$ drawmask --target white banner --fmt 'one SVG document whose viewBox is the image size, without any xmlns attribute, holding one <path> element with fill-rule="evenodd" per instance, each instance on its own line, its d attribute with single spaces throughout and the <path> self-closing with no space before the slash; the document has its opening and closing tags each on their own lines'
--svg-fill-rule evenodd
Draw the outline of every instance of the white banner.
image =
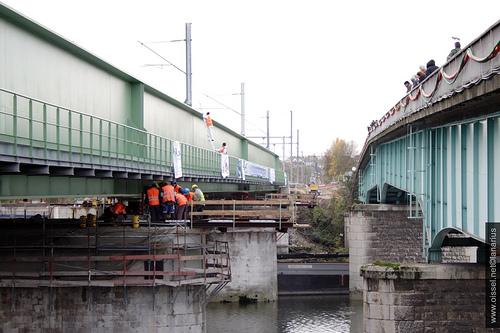
<svg viewBox="0 0 500 333">
<path fill-rule="evenodd" d="M 182 170 L 181 151 L 181 147 L 180 142 L 174 140 L 173 145 L 172 157 L 173 163 L 174 173 L 174 177 L 175 179 L 183 177 L 182 176 Z"/>
<path fill-rule="evenodd" d="M 245 164 L 245 174 L 249 176 L 259 177 L 260 178 L 269 179 L 268 168 L 257 164 L 252 163 L 247 161 Z"/>
<path fill-rule="evenodd" d="M 274 183 L 275 181 L 275 170 L 274 168 L 270 168 L 269 171 L 269 177 L 270 183 Z"/>
<path fill-rule="evenodd" d="M 222 178 L 226 178 L 229 177 L 230 173 L 229 162 L 229 155 L 225 154 L 220 154 L 221 156 L 221 172 Z"/>
<path fill-rule="evenodd" d="M 245 169 L 245 165 L 246 161 L 241 159 L 238 160 L 238 165 L 237 172 L 238 170 L 238 175 L 237 175 L 239 179 L 246 180 Z"/>
</svg>

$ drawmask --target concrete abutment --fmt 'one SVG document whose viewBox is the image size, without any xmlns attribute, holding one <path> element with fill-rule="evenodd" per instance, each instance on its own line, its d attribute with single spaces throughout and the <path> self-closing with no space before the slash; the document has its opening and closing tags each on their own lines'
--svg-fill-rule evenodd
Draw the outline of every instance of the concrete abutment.
<svg viewBox="0 0 500 333">
<path fill-rule="evenodd" d="M 170 286 L 142 287 L 126 286 L 128 287 L 67 287 L 51 288 L 47 287 L 29 288 L 0 288 L 0 332 L 103 332 L 137 333 L 148 332 L 191 333 L 196 332 L 205 333 L 205 290 L 203 286 L 168 287 Z"/>
<path fill-rule="evenodd" d="M 476 264 L 408 264 L 396 270 L 389 268 L 371 265 L 364 266 L 361 270 L 364 281 L 363 290 L 364 325 L 363 333 L 445 333 L 468 332 L 497 332 L 497 329 L 485 329 L 485 295 L 484 266 Z"/>
<path fill-rule="evenodd" d="M 351 296 L 355 298 L 360 298 L 363 290 L 363 280 L 359 273 L 362 266 L 377 261 L 404 263 L 409 262 L 423 262 L 422 249 L 422 219 L 408 218 L 407 206 L 380 204 L 370 204 L 368 205 L 356 205 L 345 219 L 346 246 L 349 250 L 349 285 Z"/>
</svg>

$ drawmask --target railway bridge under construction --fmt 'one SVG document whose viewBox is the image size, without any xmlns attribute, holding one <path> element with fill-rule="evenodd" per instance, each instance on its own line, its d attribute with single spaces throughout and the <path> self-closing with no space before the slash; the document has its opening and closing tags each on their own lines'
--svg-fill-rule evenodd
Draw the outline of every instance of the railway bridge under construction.
<svg viewBox="0 0 500 333">
<path fill-rule="evenodd" d="M 268 301 L 277 298 L 276 231 L 293 227 L 294 210 L 301 198 L 265 197 L 268 192 L 278 192 L 287 182 L 279 156 L 214 120 L 214 132 L 217 143 L 227 142 L 230 155 L 217 153 L 207 138 L 207 130 L 200 112 L 133 77 L 8 7 L 0 4 L 0 166 L 0 296 L 0 331 L 63 332 L 67 331 L 122 332 L 205 332 L 205 303 L 211 299 L 237 301 L 241 298 Z M 167 182 L 175 178 L 183 187 L 196 182 L 208 196 L 205 212 L 195 212 L 192 205 L 189 220 L 175 220 L 157 223 L 145 216 L 121 221 L 105 221 L 98 219 L 111 197 L 138 203 L 145 186 L 154 182 Z"/>
</svg>

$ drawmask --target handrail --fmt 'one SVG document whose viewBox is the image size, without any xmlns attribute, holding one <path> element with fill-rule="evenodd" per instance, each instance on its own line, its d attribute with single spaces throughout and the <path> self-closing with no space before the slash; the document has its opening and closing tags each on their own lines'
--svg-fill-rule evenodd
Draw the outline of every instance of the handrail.
<svg viewBox="0 0 500 333">
<path fill-rule="evenodd" d="M 212 152 L 211 150 L 173 139 L 167 138 L 135 127 L 120 123 L 91 114 L 82 112 L 66 107 L 61 106 L 39 99 L 30 97 L 26 95 L 22 94 L 0 87 L 0 91 L 6 92 L 16 96 L 23 97 L 23 98 L 62 110 L 69 111 L 81 115 L 90 117 L 94 119 L 103 121 L 119 126 L 132 130 L 136 132 L 148 135 L 173 142 L 177 141 L 186 146 L 187 146 L 199 149 L 203 149 L 207 151 Z M 26 117 L 24 118 L 37 122 L 44 123 L 43 121 L 35 120 Z M 62 126 L 57 124 L 51 123 L 46 124 L 62 127 Z M 240 159 L 242 159 L 236 156 L 230 155 L 228 156 Z M 95 134 L 92 132 L 84 132 L 86 133 Z M 23 116 L 16 115 L 18 118 Z M 4 113 L 5 114 L 10 116 L 10 114 Z M 72 129 L 67 127 L 63 128 Z"/>
<path fill-rule="evenodd" d="M 44 149 L 51 149 L 46 146 L 57 145 L 57 152 L 61 151 L 78 154 L 88 154 L 102 158 L 121 158 L 135 162 L 141 161 L 166 168 L 172 168 L 171 150 L 174 140 L 127 125 L 90 114 L 81 112 L 28 96 L 0 87 L 0 92 L 13 97 L 12 105 L 6 104 L 0 108 L 0 116 L 12 117 L 12 133 L 5 132 L 0 134 L 12 138 L 16 147 L 24 140 L 29 141 L 29 145 L 44 143 Z M 180 141 L 183 158 L 183 168 L 190 171 L 200 171 L 211 175 L 220 163 L 217 157 L 220 153 Z M 29 122 L 29 134 L 21 134 L 17 129 L 18 121 Z M 236 163 L 240 158 L 229 154 L 231 177 L 236 174 Z M 281 170 L 275 170 L 275 182 L 280 183 L 285 182 Z M 33 126 L 43 126 L 43 138 L 40 131 L 33 134 Z M 34 111 L 39 113 L 40 117 L 33 116 Z M 59 119 L 61 112 L 63 120 Z"/>
<path fill-rule="evenodd" d="M 398 112 L 407 107 L 410 103 L 418 100 L 420 96 L 427 100 L 432 99 L 441 83 L 442 79 L 450 86 L 455 83 L 456 79 L 469 62 L 484 63 L 489 62 L 495 59 L 500 52 L 500 40 L 497 36 L 491 37 L 492 30 L 496 32 L 492 34 L 496 35 L 500 34 L 500 25 L 497 23 L 475 40 L 466 48 L 435 71 L 416 87 L 411 90 L 387 112 L 378 120 L 373 128 L 370 128 L 366 139 L 365 146 L 374 137 L 391 126 L 397 121 L 423 109 L 427 107 L 427 102 L 418 109 L 414 110 L 404 116 L 396 117 L 397 119 L 391 118 Z M 492 40 L 493 47 L 488 50 L 486 56 L 480 57 L 474 54 L 473 47 L 481 43 L 482 38 L 497 38 Z M 451 67 L 455 64 L 459 58 L 461 60 L 455 73 L 451 75 L 446 73 L 445 69 Z M 430 81 L 435 78 L 435 82 L 430 92 L 424 91 L 424 84 Z M 476 75 L 467 79 L 469 83 L 483 77 L 485 69 Z M 439 95 L 436 99 L 443 98 L 455 90 L 451 87 Z M 500 64 L 499 66 L 484 68 L 491 72 L 500 71 Z"/>
</svg>

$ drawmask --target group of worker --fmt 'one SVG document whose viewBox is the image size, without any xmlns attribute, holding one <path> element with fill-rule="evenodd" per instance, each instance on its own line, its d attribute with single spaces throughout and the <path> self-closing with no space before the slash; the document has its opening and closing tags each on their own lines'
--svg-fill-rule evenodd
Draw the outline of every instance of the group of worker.
<svg viewBox="0 0 500 333">
<path fill-rule="evenodd" d="M 159 184 L 155 183 L 146 188 L 145 199 L 145 203 L 149 210 L 152 221 L 162 221 L 171 219 L 180 220 L 187 220 L 188 209 L 191 205 L 193 201 L 200 202 L 192 208 L 198 212 L 202 212 L 205 206 L 201 203 L 205 201 L 204 194 L 196 184 L 191 185 L 191 190 L 188 188 L 183 188 L 177 184 L 175 180 L 171 180 L 170 184 L 163 182 Z"/>
</svg>

